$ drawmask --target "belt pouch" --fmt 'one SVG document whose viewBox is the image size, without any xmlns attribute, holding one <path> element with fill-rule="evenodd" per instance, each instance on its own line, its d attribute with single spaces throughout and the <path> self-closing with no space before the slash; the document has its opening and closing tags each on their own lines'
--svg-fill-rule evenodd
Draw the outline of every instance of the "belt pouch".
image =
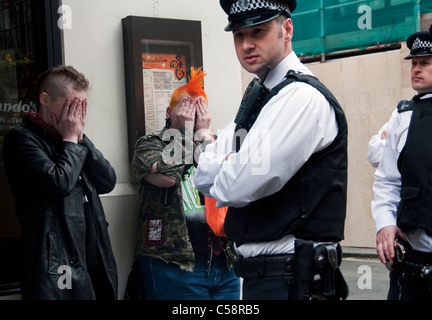
<svg viewBox="0 0 432 320">
<path fill-rule="evenodd" d="M 334 296 L 336 291 L 335 278 L 335 271 L 339 267 L 338 260 L 338 256 L 337 251 L 334 245 L 330 244 L 326 245 L 322 244 L 323 245 L 318 245 L 315 249 L 315 253 L 316 275 L 320 275 L 320 286 L 317 291 L 325 296 Z"/>
<path fill-rule="evenodd" d="M 342 251 L 340 245 L 336 247 L 332 244 L 320 244 L 315 249 L 315 253 L 316 275 L 320 274 L 320 285 L 317 289 L 319 295 L 321 295 L 327 299 L 335 300 L 346 299 L 349 292 L 347 285 L 339 267 L 341 263 Z"/>
<path fill-rule="evenodd" d="M 295 298 L 297 300 L 310 300 L 310 290 L 313 279 L 314 269 L 314 250 L 313 241 L 298 239 L 295 242 L 295 271 L 294 276 Z"/>
</svg>

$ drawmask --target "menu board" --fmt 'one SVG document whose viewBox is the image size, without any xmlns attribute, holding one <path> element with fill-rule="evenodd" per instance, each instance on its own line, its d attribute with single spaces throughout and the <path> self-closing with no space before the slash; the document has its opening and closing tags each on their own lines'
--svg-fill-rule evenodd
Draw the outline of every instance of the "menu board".
<svg viewBox="0 0 432 320">
<path fill-rule="evenodd" d="M 136 141 L 142 136 L 153 133 L 159 133 L 166 124 L 166 113 L 173 91 L 179 87 L 186 84 L 192 67 L 198 68 L 203 67 L 201 21 L 154 18 L 134 16 L 128 16 L 122 19 L 124 52 L 126 101 L 128 128 L 129 161 L 133 159 Z"/>
<path fill-rule="evenodd" d="M 143 54 L 143 81 L 144 97 L 145 133 L 159 133 L 165 125 L 166 111 L 169 104 L 172 93 L 175 89 L 186 84 L 186 69 L 185 56 L 178 55 L 156 54 Z"/>
</svg>

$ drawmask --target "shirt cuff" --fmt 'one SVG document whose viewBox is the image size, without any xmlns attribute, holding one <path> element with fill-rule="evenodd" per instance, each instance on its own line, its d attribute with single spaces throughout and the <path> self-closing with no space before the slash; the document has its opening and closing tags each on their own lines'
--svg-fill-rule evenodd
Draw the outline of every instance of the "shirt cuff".
<svg viewBox="0 0 432 320">
<path fill-rule="evenodd" d="M 396 219 L 394 215 L 390 212 L 380 213 L 375 219 L 376 223 L 376 230 L 377 234 L 382 228 L 389 226 L 396 226 Z"/>
</svg>

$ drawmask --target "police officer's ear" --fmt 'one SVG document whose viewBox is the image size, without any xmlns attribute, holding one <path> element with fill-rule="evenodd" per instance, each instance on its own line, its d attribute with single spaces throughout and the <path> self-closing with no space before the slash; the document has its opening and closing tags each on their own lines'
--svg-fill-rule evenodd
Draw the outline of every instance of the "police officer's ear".
<svg viewBox="0 0 432 320">
<path fill-rule="evenodd" d="M 287 42 L 291 42 L 293 37 L 293 31 L 294 27 L 291 18 L 289 18 L 285 20 L 283 24 L 283 28 L 285 31 L 285 39 Z"/>
</svg>

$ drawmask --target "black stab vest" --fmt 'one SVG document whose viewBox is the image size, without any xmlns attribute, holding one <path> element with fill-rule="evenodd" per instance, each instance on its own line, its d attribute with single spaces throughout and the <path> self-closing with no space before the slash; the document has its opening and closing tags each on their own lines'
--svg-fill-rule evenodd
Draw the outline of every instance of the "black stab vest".
<svg viewBox="0 0 432 320">
<path fill-rule="evenodd" d="M 346 213 L 347 181 L 347 141 L 348 129 L 344 112 L 334 96 L 317 78 L 289 71 L 287 75 L 287 79 L 277 86 L 270 93 L 270 97 L 274 96 L 284 87 L 295 81 L 300 81 L 310 84 L 322 93 L 334 108 L 338 126 L 338 133 L 332 144 L 325 149 L 312 155 L 302 167 L 286 184 L 279 192 L 253 202 L 244 207 L 239 208 L 229 207 L 225 222 L 225 231 L 228 237 L 239 245 L 252 242 L 266 242 L 280 239 L 289 234 L 293 234 L 297 237 L 307 240 L 322 241 L 341 241 L 344 237 L 344 228 Z"/>
<path fill-rule="evenodd" d="M 407 136 L 405 145 L 398 159 L 398 168 L 401 174 L 401 189 L 400 194 L 401 200 L 398 207 L 397 216 L 397 225 L 405 232 L 420 228 L 424 229 L 428 235 L 432 236 L 432 98 L 422 99 L 418 96 L 412 100 L 402 109 L 399 108 L 399 112 L 413 110 Z"/>
</svg>

